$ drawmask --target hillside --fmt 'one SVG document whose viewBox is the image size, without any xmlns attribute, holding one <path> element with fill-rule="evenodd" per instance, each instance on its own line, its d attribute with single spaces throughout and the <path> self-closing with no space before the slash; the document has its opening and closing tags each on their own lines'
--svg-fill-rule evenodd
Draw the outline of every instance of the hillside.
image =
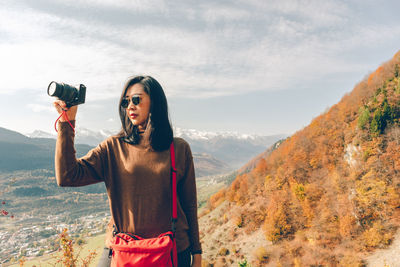
<svg viewBox="0 0 400 267">
<path fill-rule="evenodd" d="M 400 188 L 400 51 L 389 61 L 381 66 L 367 78 L 356 85 L 354 89 L 326 112 L 317 117 L 306 127 L 285 140 L 274 151 L 259 159 L 251 171 L 238 175 L 231 185 L 212 196 L 209 201 L 207 210 L 202 213 L 200 218 L 201 232 L 205 260 L 218 266 L 227 266 L 246 259 L 255 266 L 365 266 L 368 255 L 378 248 L 386 248 L 392 243 L 399 224 Z"/>
<path fill-rule="evenodd" d="M 241 138 L 237 136 L 229 136 L 218 135 L 209 137 L 205 139 L 197 139 L 192 136 L 184 135 L 180 135 L 189 143 L 193 152 L 209 154 L 227 164 L 231 170 L 237 169 L 256 155 L 262 152 L 277 141 L 285 137 L 284 135 L 277 135 L 247 138 Z"/>
<path fill-rule="evenodd" d="M 54 153 L 56 141 L 54 139 L 44 138 L 30 138 L 17 132 L 0 127 L 0 172 L 3 172 L 19 170 L 50 169 L 54 169 Z M 79 144 L 75 146 L 78 157 L 85 155 L 92 147 L 84 144 Z"/>
<path fill-rule="evenodd" d="M 225 163 L 215 158 L 208 154 L 204 153 L 195 153 L 194 151 L 193 155 L 194 165 L 196 169 L 196 177 L 202 177 L 215 174 L 219 174 L 226 173 L 230 171 L 231 171 L 231 167 L 229 166 Z"/>
</svg>

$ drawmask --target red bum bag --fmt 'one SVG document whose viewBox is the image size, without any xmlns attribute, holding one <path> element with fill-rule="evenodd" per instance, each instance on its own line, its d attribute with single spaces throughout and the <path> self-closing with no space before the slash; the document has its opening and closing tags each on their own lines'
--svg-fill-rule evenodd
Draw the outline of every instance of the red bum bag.
<svg viewBox="0 0 400 267">
<path fill-rule="evenodd" d="M 118 267 L 122 266 L 131 267 L 177 267 L 177 255 L 175 235 L 175 223 L 177 220 L 177 203 L 175 157 L 173 142 L 172 142 L 170 147 L 172 174 L 172 230 L 161 234 L 157 237 L 151 238 L 145 238 L 129 233 L 125 233 L 114 231 L 114 236 L 110 247 L 112 255 L 111 267 Z"/>
</svg>

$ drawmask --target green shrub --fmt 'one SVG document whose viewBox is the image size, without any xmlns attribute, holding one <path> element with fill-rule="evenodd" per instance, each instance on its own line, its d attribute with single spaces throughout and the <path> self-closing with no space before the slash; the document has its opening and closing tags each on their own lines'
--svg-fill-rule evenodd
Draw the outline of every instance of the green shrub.
<svg viewBox="0 0 400 267">
<path fill-rule="evenodd" d="M 381 109 L 378 108 L 374 113 L 370 128 L 372 134 L 374 135 L 378 135 L 382 133 L 384 129 L 385 126 L 383 122 L 383 115 Z"/>
<path fill-rule="evenodd" d="M 245 258 L 243 261 L 238 263 L 239 267 L 251 267 L 251 266 L 247 261 Z"/>
<path fill-rule="evenodd" d="M 370 113 L 369 108 L 367 107 L 361 107 L 359 112 L 360 114 L 358 120 L 358 127 L 361 129 L 366 129 L 367 127 L 366 128 L 367 124 L 369 127 Z"/>
</svg>

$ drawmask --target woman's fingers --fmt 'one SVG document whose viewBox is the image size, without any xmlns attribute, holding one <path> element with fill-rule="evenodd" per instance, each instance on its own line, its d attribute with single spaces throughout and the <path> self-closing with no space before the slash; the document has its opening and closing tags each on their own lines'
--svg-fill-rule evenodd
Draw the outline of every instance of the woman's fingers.
<svg viewBox="0 0 400 267">
<path fill-rule="evenodd" d="M 53 104 L 59 114 L 60 113 L 62 112 L 62 108 L 58 102 L 56 100 Z"/>
<path fill-rule="evenodd" d="M 64 101 L 60 100 L 56 100 L 55 102 L 59 104 L 57 105 L 60 105 L 63 109 L 67 109 L 66 104 Z"/>
<path fill-rule="evenodd" d="M 64 101 L 60 100 L 57 100 L 53 102 L 53 104 L 59 114 L 61 114 L 65 111 L 65 115 L 60 118 L 60 121 L 75 120 L 76 115 L 77 111 L 77 106 L 67 107 L 66 103 Z"/>
<path fill-rule="evenodd" d="M 58 100 L 53 103 L 53 104 L 55 107 L 58 113 L 60 114 L 64 111 L 68 111 L 70 108 L 67 107 L 64 101 L 60 100 Z"/>
<path fill-rule="evenodd" d="M 75 120 L 76 115 L 77 111 L 77 107 L 76 105 L 69 107 L 68 108 L 66 104 L 64 101 L 60 100 L 57 100 L 53 102 L 53 104 L 59 114 L 63 113 L 65 110 L 65 116 L 62 116 L 62 118 L 60 118 L 60 121 L 71 120 Z"/>
</svg>

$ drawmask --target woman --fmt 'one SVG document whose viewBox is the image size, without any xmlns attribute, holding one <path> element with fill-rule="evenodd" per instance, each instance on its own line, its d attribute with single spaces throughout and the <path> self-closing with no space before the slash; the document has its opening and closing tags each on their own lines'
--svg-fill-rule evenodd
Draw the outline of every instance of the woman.
<svg viewBox="0 0 400 267">
<path fill-rule="evenodd" d="M 129 80 L 124 87 L 119 103 L 119 113 L 122 124 L 122 128 L 119 134 L 108 138 L 81 158 L 76 160 L 74 146 L 74 132 L 68 121 L 74 125 L 77 111 L 77 105 L 67 109 L 65 103 L 59 100 L 53 103 L 60 115 L 65 109 L 68 119 L 64 116 L 60 117 L 55 159 L 56 180 L 59 186 L 82 186 L 100 182 L 105 182 L 110 204 L 111 218 L 108 227 L 106 237 L 106 247 L 101 260 L 99 266 L 106 266 L 110 264 L 108 256 L 108 249 L 111 243 L 114 223 L 119 231 L 134 233 L 145 238 L 155 237 L 171 229 L 171 201 L 170 172 L 171 168 L 169 148 L 172 140 L 174 141 L 177 175 L 178 209 L 178 220 L 176 224 L 176 240 L 178 255 L 178 266 L 201 266 L 201 245 L 199 239 L 195 177 L 192 155 L 188 143 L 180 138 L 173 138 L 172 128 L 169 121 L 167 101 L 161 85 L 153 78 L 149 76 L 137 76 Z"/>
</svg>

